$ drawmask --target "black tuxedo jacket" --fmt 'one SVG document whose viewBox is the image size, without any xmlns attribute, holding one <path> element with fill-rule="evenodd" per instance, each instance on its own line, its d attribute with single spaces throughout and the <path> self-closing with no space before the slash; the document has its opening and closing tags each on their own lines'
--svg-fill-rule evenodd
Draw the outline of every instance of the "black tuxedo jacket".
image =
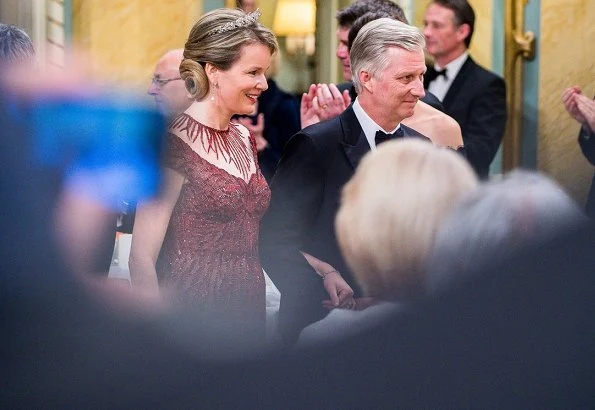
<svg viewBox="0 0 595 410">
<path fill-rule="evenodd" d="M 444 107 L 444 112 L 455 119 L 460 124 L 467 158 L 480 177 L 486 177 L 489 171 L 489 167 L 495 156 L 505 131 L 506 119 L 506 89 L 504 79 L 480 66 L 469 56 L 452 83 L 442 102 Z M 426 78 L 423 85 L 427 88 L 429 84 Z"/>
<path fill-rule="evenodd" d="M 304 326 L 323 317 L 325 312 L 320 303 L 329 297 L 321 280 L 300 252 L 306 252 L 330 264 L 341 273 L 357 294 L 357 286 L 339 250 L 334 231 L 334 221 L 339 204 L 342 186 L 351 178 L 360 160 L 371 148 L 351 106 L 340 115 L 330 120 L 313 125 L 300 131 L 288 143 L 271 184 L 272 197 L 269 209 L 262 222 L 260 240 L 262 265 L 281 292 L 280 328 L 286 339 L 290 342 L 297 337 Z M 426 137 L 411 128 L 401 125 L 406 137 Z"/>
<path fill-rule="evenodd" d="M 590 132 L 583 127 L 581 128 L 578 139 L 580 147 L 583 153 L 586 158 L 591 164 L 595 166 L 595 132 Z M 595 174 L 593 179 L 588 195 L 586 206 L 586 212 L 591 218 L 595 218 Z"/>
</svg>

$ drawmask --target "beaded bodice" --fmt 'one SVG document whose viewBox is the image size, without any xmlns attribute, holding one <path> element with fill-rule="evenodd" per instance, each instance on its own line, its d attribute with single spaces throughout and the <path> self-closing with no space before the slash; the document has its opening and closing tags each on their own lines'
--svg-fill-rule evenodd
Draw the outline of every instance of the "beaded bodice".
<svg viewBox="0 0 595 410">
<path fill-rule="evenodd" d="M 265 300 L 265 283 L 258 255 L 259 222 L 268 207 L 270 192 L 267 184 L 256 164 L 256 149 L 254 139 L 250 136 L 251 149 L 250 165 L 257 170 L 245 179 L 232 175 L 208 161 L 191 148 L 192 136 L 203 138 L 201 133 L 190 128 L 187 134 L 168 134 L 164 165 L 183 175 L 186 179 L 172 214 L 162 250 L 160 273 L 166 285 L 173 288 L 183 297 L 197 301 L 207 309 L 223 310 L 240 321 L 259 322 L 264 326 Z M 226 144 L 225 135 L 215 135 L 211 132 L 203 136 L 218 140 L 217 144 Z M 232 162 L 238 150 L 232 148 L 229 152 Z"/>
</svg>

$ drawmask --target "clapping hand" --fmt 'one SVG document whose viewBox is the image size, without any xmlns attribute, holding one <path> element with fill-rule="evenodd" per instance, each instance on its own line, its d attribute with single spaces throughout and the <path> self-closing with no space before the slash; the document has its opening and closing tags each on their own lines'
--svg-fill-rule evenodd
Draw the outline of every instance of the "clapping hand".
<svg viewBox="0 0 595 410">
<path fill-rule="evenodd" d="M 582 94 L 578 94 L 575 99 L 578 110 L 580 114 L 586 121 L 582 123 L 585 128 L 587 128 L 591 133 L 595 132 L 595 100 L 589 98 Z"/>
<path fill-rule="evenodd" d="M 334 117 L 340 114 L 352 103 L 347 89 L 342 94 L 334 84 L 312 84 L 309 88 L 308 92 L 302 95 L 300 110 L 301 124 L 302 128 Z"/>
<path fill-rule="evenodd" d="M 247 117 L 240 117 L 235 121 L 246 127 L 251 133 L 255 139 L 257 151 L 260 152 L 264 150 L 268 146 L 268 142 L 264 137 L 264 115 L 265 114 L 261 113 L 257 115 L 257 120 L 256 124 L 253 124 L 251 119 Z"/>
<path fill-rule="evenodd" d="M 562 100 L 567 111 L 572 117 L 584 127 L 589 129 L 589 131 L 594 132 L 595 130 L 595 101 L 594 101 L 583 95 L 581 90 L 578 86 L 574 86 L 566 89 L 563 93 Z"/>
</svg>

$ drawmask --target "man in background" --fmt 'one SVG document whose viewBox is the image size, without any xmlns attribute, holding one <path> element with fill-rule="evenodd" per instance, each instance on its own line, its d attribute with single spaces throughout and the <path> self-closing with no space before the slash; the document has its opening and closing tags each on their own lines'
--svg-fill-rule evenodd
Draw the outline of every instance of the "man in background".
<svg viewBox="0 0 595 410">
<path fill-rule="evenodd" d="M 304 128 L 317 122 L 330 119 L 341 113 L 348 105 L 354 101 L 357 95 L 355 88 L 352 82 L 349 36 L 351 29 L 356 21 L 369 13 L 384 14 L 407 24 L 407 19 L 401 7 L 397 4 L 389 0 L 358 0 L 337 12 L 336 18 L 338 23 L 337 36 L 338 43 L 336 55 L 341 64 L 345 81 L 337 85 L 333 84 L 312 84 L 307 92 L 303 94 L 300 107 L 301 126 Z M 441 103 L 432 93 L 426 92 L 420 101 L 440 111 L 444 111 Z"/>
<path fill-rule="evenodd" d="M 336 16 L 338 25 L 337 34 L 338 46 L 335 54 L 340 61 L 345 81 L 337 86 L 340 93 L 348 89 L 352 102 L 356 96 L 352 81 L 351 65 L 349 53 L 350 49 L 349 38 L 349 32 L 356 21 L 361 17 L 367 13 L 386 13 L 395 19 L 403 22 L 409 24 L 408 20 L 402 8 L 397 4 L 390 0 L 359 0 L 340 10 Z M 436 97 L 430 93 L 426 93 L 422 101 L 443 112 L 442 104 Z"/>
<path fill-rule="evenodd" d="M 179 67 L 183 59 L 183 49 L 172 49 L 165 53 L 156 64 L 151 83 L 147 92 L 154 97 L 158 107 L 162 113 L 171 119 L 182 113 L 189 107 L 193 100 L 187 91 L 180 75 Z"/>
<path fill-rule="evenodd" d="M 191 104 L 194 101 L 186 89 L 183 81 L 180 76 L 179 67 L 183 59 L 183 49 L 173 49 L 166 52 L 157 62 L 151 82 L 147 92 L 149 95 L 153 96 L 160 112 L 170 121 L 177 116 L 183 113 Z M 124 233 L 132 233 L 135 215 L 136 204 L 125 202 L 117 223 L 117 231 Z"/>
<path fill-rule="evenodd" d="M 409 24 L 403 10 L 399 5 L 388 0 L 361 0 L 337 12 L 337 19 L 340 27 L 337 32 L 339 43 L 337 51 L 337 56 L 341 61 L 344 68 L 344 74 L 350 81 L 340 84 L 336 87 L 332 84 L 324 84 L 312 85 L 302 98 L 301 111 L 301 117 L 302 127 L 324 120 L 329 119 L 341 113 L 355 98 L 357 94 L 351 80 L 351 66 L 349 55 L 350 48 L 358 33 L 365 24 L 378 18 L 387 17 Z M 464 151 L 460 127 L 454 119 L 442 112 L 443 108 L 439 100 L 427 91 L 416 106 L 414 115 L 404 120 L 404 124 L 416 130 L 432 140 L 434 144 Z"/>
<path fill-rule="evenodd" d="M 579 145 L 586 159 L 593 165 L 595 165 L 595 100 L 584 95 L 580 87 L 575 85 L 566 89 L 563 93 L 562 98 L 565 108 L 569 115 L 581 125 L 578 138 Z M 589 192 L 586 205 L 586 212 L 591 218 L 595 218 L 595 174 Z"/>
<path fill-rule="evenodd" d="M 426 41 L 426 50 L 435 60 L 434 66 L 429 68 L 424 80 L 425 87 L 441 101 L 444 107 L 444 112 L 455 119 L 461 127 L 467 158 L 480 177 L 487 178 L 489 167 L 497 152 L 505 130 L 506 118 L 506 93 L 504 79 L 478 65 L 469 55 L 468 50 L 474 30 L 475 16 L 473 9 L 466 0 L 434 0 L 426 10 L 424 21 L 424 34 Z"/>
</svg>

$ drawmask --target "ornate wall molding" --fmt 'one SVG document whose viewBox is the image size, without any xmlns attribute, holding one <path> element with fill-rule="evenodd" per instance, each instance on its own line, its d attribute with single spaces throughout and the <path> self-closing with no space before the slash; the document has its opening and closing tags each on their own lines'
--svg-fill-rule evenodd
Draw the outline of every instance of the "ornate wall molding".
<svg viewBox="0 0 595 410">
<path fill-rule="evenodd" d="M 535 35 L 530 31 L 524 31 L 525 13 L 525 7 L 530 0 L 507 0 L 505 7 L 505 64 L 504 75 L 507 86 L 507 104 L 508 114 L 506 131 L 503 142 L 503 170 L 507 171 L 520 166 L 522 161 L 522 137 L 523 115 L 523 62 L 535 58 Z"/>
</svg>

